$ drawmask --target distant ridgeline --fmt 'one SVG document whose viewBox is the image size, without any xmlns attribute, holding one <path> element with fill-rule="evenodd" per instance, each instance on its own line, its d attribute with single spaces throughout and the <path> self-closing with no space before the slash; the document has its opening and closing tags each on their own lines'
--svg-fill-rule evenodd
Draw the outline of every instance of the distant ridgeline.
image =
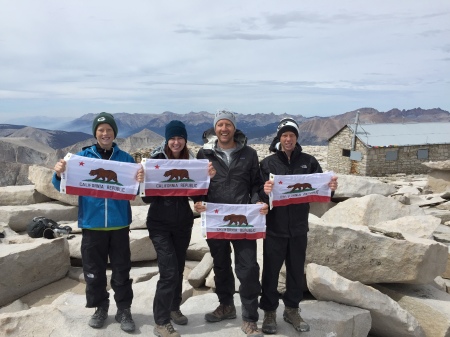
<svg viewBox="0 0 450 337">
<path fill-rule="evenodd" d="M 271 142 L 276 133 L 276 128 L 280 120 L 287 117 L 295 119 L 299 124 L 299 143 L 303 145 L 327 145 L 329 138 L 345 125 L 354 123 L 356 114 L 359 110 L 359 120 L 360 124 L 377 123 L 409 123 L 432 122 L 450 122 L 450 113 L 439 108 L 431 109 L 423 109 L 419 108 L 408 110 L 393 109 L 386 112 L 381 112 L 372 108 L 361 108 L 343 114 L 326 117 L 305 117 L 301 115 L 282 114 L 278 115 L 273 113 L 241 114 L 237 113 L 237 126 L 247 137 L 249 143 L 262 143 L 267 144 Z M 180 120 L 186 125 L 189 141 L 202 145 L 203 143 L 202 136 L 205 131 L 213 126 L 214 114 L 205 111 L 182 114 L 167 112 L 159 114 L 149 114 L 113 113 L 119 128 L 119 137 L 123 139 L 132 136 L 137 136 L 138 140 L 144 140 L 142 145 L 135 146 L 135 139 L 128 144 L 117 141 L 122 148 L 145 148 L 145 143 L 161 141 L 164 134 L 165 125 L 171 120 Z M 96 114 L 90 113 L 75 119 L 63 125 L 58 125 L 60 131 L 53 131 L 46 129 L 37 129 L 32 126 L 19 126 L 0 124 L 0 137 L 20 137 L 31 138 L 40 143 L 44 143 L 55 149 L 77 143 L 84 139 L 86 144 L 92 141 L 92 121 Z M 52 125 L 48 124 L 47 128 L 51 129 Z"/>
</svg>

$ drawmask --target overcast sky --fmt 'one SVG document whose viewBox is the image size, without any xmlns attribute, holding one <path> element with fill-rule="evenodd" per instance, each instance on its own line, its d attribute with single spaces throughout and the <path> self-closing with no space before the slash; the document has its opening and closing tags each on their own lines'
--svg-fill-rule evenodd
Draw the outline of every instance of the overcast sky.
<svg viewBox="0 0 450 337">
<path fill-rule="evenodd" d="M 331 116 L 364 107 L 385 111 L 392 109 L 435 108 L 450 110 L 450 0 L 382 0 L 372 1 L 350 0 L 293 0 L 163 1 L 141 0 L 0 0 L 0 123 L 18 117 L 42 115 L 73 119 L 87 113 L 105 111 L 111 112 L 146 113 L 205 111 L 213 112 L 218 108 L 226 107 L 240 113 L 287 113 L 308 116 Z"/>
</svg>

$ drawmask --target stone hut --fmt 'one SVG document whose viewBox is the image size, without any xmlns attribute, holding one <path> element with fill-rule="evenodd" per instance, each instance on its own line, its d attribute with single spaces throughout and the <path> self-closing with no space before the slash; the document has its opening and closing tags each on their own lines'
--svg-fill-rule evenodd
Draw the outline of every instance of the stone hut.
<svg viewBox="0 0 450 337">
<path fill-rule="evenodd" d="M 398 173 L 412 174 L 427 173 L 429 168 L 421 164 L 428 161 L 442 161 L 450 159 L 450 123 L 445 122 L 437 123 L 413 123 L 407 124 L 391 123 L 369 124 L 349 124 L 345 126 L 328 139 L 327 164 L 328 169 L 340 174 L 353 174 L 363 176 L 381 176 Z"/>
</svg>

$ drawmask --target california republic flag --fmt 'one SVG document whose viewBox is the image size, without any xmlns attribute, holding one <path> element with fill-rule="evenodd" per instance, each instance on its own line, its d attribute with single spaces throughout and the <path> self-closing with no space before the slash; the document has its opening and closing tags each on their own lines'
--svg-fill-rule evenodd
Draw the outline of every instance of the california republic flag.
<svg viewBox="0 0 450 337">
<path fill-rule="evenodd" d="M 125 200 L 134 200 L 138 192 L 139 183 L 136 179 L 137 173 L 140 168 L 140 164 L 84 157 L 69 153 L 63 158 L 66 162 L 66 168 L 65 172 L 61 174 L 61 193 L 74 195 Z"/>
<path fill-rule="evenodd" d="M 193 160 L 173 159 L 155 159 L 143 158 L 141 162 L 144 168 L 145 173 L 145 177 L 144 181 L 141 185 L 140 190 L 141 196 L 185 196 L 206 195 L 209 187 L 210 179 L 208 172 L 208 159 Z"/>
<path fill-rule="evenodd" d="M 325 173 L 306 174 L 298 175 L 275 175 L 271 174 L 269 179 L 273 181 L 274 185 L 271 194 L 269 195 L 270 207 L 284 206 L 294 204 L 312 202 L 329 202 L 331 198 L 331 190 L 328 185 L 334 175 L 333 171 Z"/>
<path fill-rule="evenodd" d="M 202 229 L 203 236 L 209 239 L 256 239 L 265 238 L 266 226 L 266 216 L 259 213 L 263 204 L 227 204 L 205 203 L 206 207 L 206 211 L 201 213 Z"/>
</svg>

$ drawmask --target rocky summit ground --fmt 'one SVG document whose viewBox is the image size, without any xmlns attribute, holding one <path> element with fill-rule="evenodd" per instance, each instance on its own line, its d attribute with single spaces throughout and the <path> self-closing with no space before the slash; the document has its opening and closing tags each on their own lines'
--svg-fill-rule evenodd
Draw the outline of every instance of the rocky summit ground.
<svg viewBox="0 0 450 337">
<path fill-rule="evenodd" d="M 444 174 L 449 164 L 435 165 L 440 173 L 432 184 L 432 175 L 409 176 L 400 174 L 377 178 L 352 176 L 338 174 L 339 187 L 330 203 L 312 203 L 309 226 L 305 293 L 305 300 L 301 302 L 302 316 L 311 326 L 311 331 L 299 334 L 282 319 L 283 304 L 278 309 L 278 333 L 272 336 L 340 337 L 385 336 L 450 336 L 450 266 L 448 262 L 450 239 L 450 179 Z M 39 166 L 30 166 L 29 176 L 34 185 L 0 187 L 0 232 L 7 236 L 0 240 L 0 265 L 2 272 L 0 284 L 0 336 L 105 336 L 112 337 L 125 335 L 114 319 L 115 309 L 112 290 L 109 316 L 103 329 L 92 329 L 86 324 L 94 310 L 85 308 L 84 281 L 81 267 L 80 250 L 81 235 L 76 223 L 77 198 L 57 193 L 49 182 L 53 170 Z M 188 326 L 175 326 L 182 336 L 244 336 L 240 329 L 240 303 L 237 279 L 235 301 L 238 319 L 212 324 L 204 322 L 204 314 L 217 306 L 211 256 L 201 232 L 200 218 L 196 218 L 184 274 L 182 311 L 190 318 Z M 133 215 L 130 237 L 134 299 L 132 311 L 137 327 L 133 335 L 153 336 L 153 325 L 152 303 L 158 277 L 155 251 L 146 231 L 145 221 L 148 207 L 138 199 L 132 203 Z M 37 212 L 74 228 L 74 238 L 30 239 L 24 230 L 29 217 Z M 304 146 L 304 151 L 315 156 L 326 171 L 326 146 Z M 253 145 L 261 159 L 268 155 L 268 145 Z M 280 272 L 279 291 L 285 290 L 285 269 Z M 262 240 L 258 240 L 258 262 L 262 267 Z M 264 314 L 260 309 L 260 326 Z"/>
</svg>

